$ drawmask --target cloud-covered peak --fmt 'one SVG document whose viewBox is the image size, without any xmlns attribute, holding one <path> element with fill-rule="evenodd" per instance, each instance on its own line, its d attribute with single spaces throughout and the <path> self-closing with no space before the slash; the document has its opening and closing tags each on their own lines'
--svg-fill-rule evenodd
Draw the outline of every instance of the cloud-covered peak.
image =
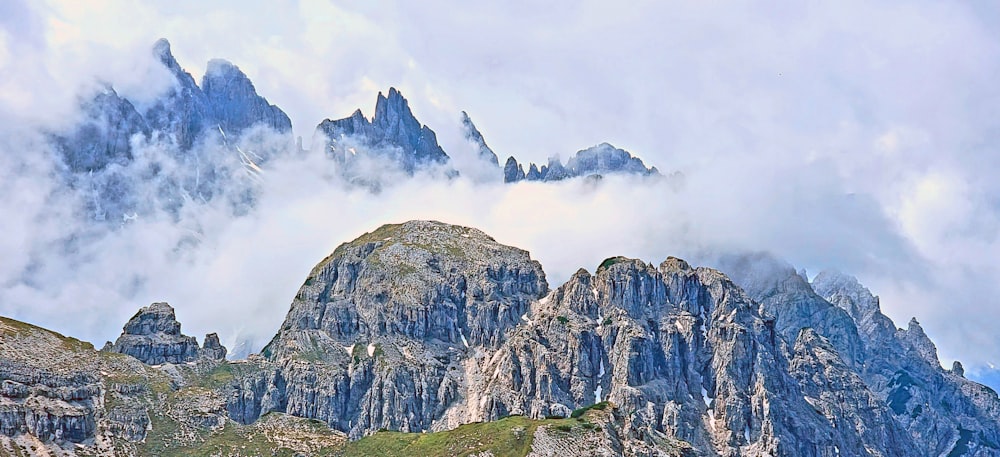
<svg viewBox="0 0 1000 457">
<path fill-rule="evenodd" d="M 461 111 L 461 120 L 463 128 L 463 132 L 466 140 L 471 141 L 477 147 L 478 157 L 490 163 L 495 167 L 499 167 L 499 162 L 497 157 L 493 150 L 487 145 L 483 136 L 477 128 L 465 110 Z"/>
<path fill-rule="evenodd" d="M 169 42 L 166 38 L 159 38 L 154 44 L 152 48 L 153 54 L 155 57 L 159 58 L 161 62 L 166 63 L 174 60 L 171 50 L 171 46 Z"/>
<path fill-rule="evenodd" d="M 292 127 L 290 119 L 284 112 L 259 95 L 250 79 L 235 65 L 225 59 L 211 59 L 208 64 L 206 73 L 202 80 L 201 88 L 205 95 L 217 125 L 229 134 L 239 134 L 249 127 L 261 124 L 279 132 L 290 132 Z"/>
<path fill-rule="evenodd" d="M 390 159 L 388 163 L 395 163 L 406 173 L 411 174 L 417 169 L 425 166 L 445 164 L 449 161 L 449 157 L 438 143 L 435 132 L 419 122 L 413 114 L 407 101 L 397 89 L 390 88 L 386 97 L 381 91 L 377 97 L 375 114 L 370 122 L 364 118 L 358 109 L 351 117 L 335 120 L 326 119 L 318 125 L 316 133 L 321 143 L 319 147 L 343 163 L 354 160 L 357 150 L 349 145 L 357 142 L 374 155 Z"/>
</svg>

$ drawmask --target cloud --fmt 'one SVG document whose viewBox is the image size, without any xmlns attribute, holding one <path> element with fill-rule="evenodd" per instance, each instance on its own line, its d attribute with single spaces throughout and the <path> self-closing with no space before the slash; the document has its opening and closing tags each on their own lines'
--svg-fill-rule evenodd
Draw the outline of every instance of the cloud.
<svg viewBox="0 0 1000 457">
<path fill-rule="evenodd" d="M 657 262 L 667 255 L 697 256 L 705 250 L 768 250 L 811 272 L 831 266 L 857 275 L 882 298 L 882 306 L 899 323 L 915 314 L 947 358 L 961 358 L 972 371 L 1000 358 L 997 318 L 1000 200 L 999 109 L 1000 16 L 990 3 L 891 2 L 785 3 L 763 8 L 758 3 L 688 4 L 649 2 L 627 8 L 600 2 L 542 2 L 498 7 L 433 1 L 368 4 L 315 2 L 174 2 L 170 4 L 107 2 L 101 9 L 53 0 L 45 3 L 7 3 L 0 26 L 0 184 L 5 236 L 0 242 L 0 310 L 92 340 L 110 339 L 135 308 L 154 300 L 171 300 L 191 333 L 251 334 L 266 339 L 277 326 L 306 271 L 340 242 L 387 222 L 433 218 L 480 227 L 503 242 L 531 249 L 556 284 L 582 265 L 592 268 L 606 256 L 622 254 Z M 248 74 L 261 94 L 290 113 L 297 134 L 309 138 L 320 119 L 344 117 L 359 107 L 370 116 L 376 90 L 401 87 L 417 117 L 432 128 L 460 166 L 473 165 L 456 114 L 467 109 L 498 156 L 538 162 L 604 141 L 626 148 L 666 173 L 680 171 L 683 177 L 656 183 L 609 178 L 596 188 L 580 182 L 508 185 L 417 178 L 385 189 L 375 196 L 337 184 L 334 170 L 317 155 L 267 165 L 256 211 L 236 219 L 222 203 L 188 205 L 182 223 L 154 215 L 110 234 L 91 233 L 68 244 L 75 250 L 66 260 L 51 254 L 66 246 L 79 196 L 57 192 L 43 144 L 22 134 L 36 126 L 71 122 L 77 93 L 102 78 L 133 98 L 154 97 L 164 81 L 148 58 L 148 47 L 161 35 L 170 39 L 179 62 L 198 79 L 210 57 L 227 57 Z M 41 279 L 34 285 L 21 280 L 25 274 Z"/>
</svg>

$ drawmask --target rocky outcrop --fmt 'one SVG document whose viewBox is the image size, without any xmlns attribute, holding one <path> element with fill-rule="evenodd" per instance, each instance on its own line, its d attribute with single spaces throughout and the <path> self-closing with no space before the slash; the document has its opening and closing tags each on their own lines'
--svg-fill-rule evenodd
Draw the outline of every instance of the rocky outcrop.
<svg viewBox="0 0 1000 457">
<path fill-rule="evenodd" d="M 506 160 L 503 171 L 504 175 L 504 183 L 510 183 L 517 182 L 525 179 L 525 173 L 522 166 L 518 164 L 515 158 L 512 156 Z"/>
<path fill-rule="evenodd" d="M 593 274 L 581 269 L 565 284 L 544 296 L 544 278 L 525 254 L 497 244 L 478 231 L 425 221 L 382 227 L 340 247 L 313 270 L 299 292 L 280 331 L 266 349 L 258 371 L 238 377 L 227 407 L 234 420 L 250 422 L 272 410 L 321 420 L 355 438 L 386 428 L 407 431 L 451 429 L 463 423 L 494 420 L 505 416 L 564 417 L 577 408 L 607 400 L 623 413 L 615 426 L 622 441 L 689 450 L 698 455 L 850 455 L 860 448 L 879 456 L 939 455 L 958 448 L 976 450 L 955 455 L 988 455 L 997 409 L 988 389 L 949 372 L 934 380 L 896 375 L 880 388 L 870 382 L 867 367 L 875 360 L 850 313 L 819 296 L 802 276 L 776 262 L 736 263 L 751 269 L 736 275 L 761 298 L 759 302 L 719 271 L 693 267 L 673 257 L 656 266 L 623 257 L 608 258 Z M 956 403 L 963 427 L 935 430 L 943 419 L 932 415 L 914 421 L 914 408 L 929 401 L 931 391 Z M 918 350 L 900 344 L 901 351 L 928 363 Z M 870 301 L 852 306 L 872 318 Z M 919 391 L 922 382 L 945 386 L 939 390 Z"/>
<path fill-rule="evenodd" d="M 866 364 L 858 373 L 872 394 L 887 405 L 895 420 L 904 426 L 914 443 L 929 455 L 1000 455 L 1000 400 L 993 390 L 965 379 L 961 364 L 957 362 L 951 371 L 944 370 L 938 360 L 936 348 L 916 320 L 912 318 L 906 330 L 897 329 L 890 319 L 881 312 L 878 299 L 854 277 L 826 270 L 815 277 L 811 286 L 831 303 L 849 312 L 856 322 L 865 347 Z"/>
<path fill-rule="evenodd" d="M 433 165 L 445 164 L 450 158 L 438 144 L 436 134 L 428 127 L 420 123 L 414 116 L 407 101 L 397 89 L 390 88 L 387 96 L 379 92 L 374 115 L 370 121 L 358 109 L 348 118 L 336 120 L 326 119 L 317 126 L 316 135 L 319 146 L 327 155 L 345 166 L 353 165 L 356 160 L 363 158 L 384 160 L 383 165 L 395 165 L 410 175 L 418 168 Z"/>
<path fill-rule="evenodd" d="M 827 360 L 822 364 L 812 363 L 795 375 L 807 391 L 818 392 L 842 391 L 833 403 L 811 394 L 818 411 L 830 417 L 865 417 L 854 411 L 867 410 L 867 416 L 880 419 L 874 423 L 897 424 L 917 449 L 912 455 L 992 455 L 999 452 L 997 434 L 1000 429 L 999 401 L 995 392 L 942 368 L 933 344 L 914 318 L 905 330 L 898 330 L 889 318 L 881 313 L 878 300 L 853 277 L 830 271 L 819 273 L 811 283 L 787 264 L 763 253 L 725 258 L 720 264 L 761 305 L 763 313 L 774 316 L 786 344 L 795 348 L 796 357 L 800 364 L 808 358 Z M 853 420 L 855 427 L 871 434 L 872 425 Z M 848 410 L 843 410 L 844 404 L 855 404 Z M 892 420 L 884 419 L 883 408 Z M 877 433 L 886 433 L 884 425 Z M 840 364 L 850 368 L 845 373 Z"/>
<path fill-rule="evenodd" d="M 633 156 L 627 151 L 617 148 L 607 143 L 601 144 L 579 151 L 569 159 L 565 165 L 557 158 L 550 158 L 547 164 L 540 167 L 533 163 L 529 164 L 527 173 L 523 173 L 523 166 L 512 157 L 508 158 L 504 168 L 504 178 L 507 183 L 516 182 L 521 180 L 536 181 L 558 181 L 570 178 L 612 174 L 627 174 L 643 176 L 650 176 L 659 175 L 659 171 L 655 167 L 647 168 L 641 159 Z"/>
<path fill-rule="evenodd" d="M 220 342 L 218 335 L 215 333 L 211 333 L 206 335 L 200 352 L 200 356 L 211 360 L 224 360 L 227 354 L 227 350 Z"/>
<path fill-rule="evenodd" d="M 81 103 L 84 120 L 71 131 L 63 135 L 53 135 L 53 141 L 69 169 L 75 172 L 90 172 L 102 170 L 112 164 L 125 165 L 133 159 L 131 143 L 133 139 L 148 139 L 151 131 L 145 120 L 130 102 L 122 97 L 110 86 L 105 86 L 89 100 Z"/>
<path fill-rule="evenodd" d="M 180 205 L 188 201 L 209 201 L 224 193 L 230 195 L 234 212 L 244 211 L 252 202 L 251 192 L 235 179 L 244 175 L 233 172 L 243 168 L 250 174 L 259 173 L 260 167 L 281 149 L 280 141 L 268 142 L 247 154 L 239 146 L 240 138 L 253 127 L 276 133 L 291 145 L 291 122 L 282 111 L 257 94 L 253 84 L 236 66 L 221 60 L 212 60 L 199 88 L 192 76 L 177 63 L 167 41 L 161 39 L 153 47 L 153 56 L 172 77 L 172 84 L 154 100 L 135 103 L 122 97 L 110 86 L 104 87 L 89 99 L 80 103 L 82 118 L 76 125 L 47 135 L 59 157 L 63 178 L 68 186 L 80 192 L 85 211 L 95 219 L 119 224 L 159 209 L 176 214 Z M 133 147 L 156 147 L 156 153 L 146 153 L 141 160 L 135 160 Z"/>
<path fill-rule="evenodd" d="M 224 359 L 227 350 L 219 343 L 217 335 L 213 333 L 206 336 L 204 348 L 199 348 L 196 338 L 181 334 L 181 325 L 176 319 L 174 309 L 166 303 L 154 303 L 141 309 L 125 324 L 122 334 L 111 347 L 109 351 L 132 356 L 148 365 L 158 365 L 166 363 L 177 364 L 193 362 L 202 357 L 217 360 Z"/>
<path fill-rule="evenodd" d="M 257 94 L 255 87 L 250 80 L 238 67 L 223 59 L 212 59 L 208 64 L 201 86 L 213 115 L 213 119 L 222 130 L 230 135 L 238 136 L 245 130 L 253 126 L 262 125 L 277 132 L 290 133 L 292 128 L 291 121 L 284 112 Z"/>
<path fill-rule="evenodd" d="M 874 447 L 883 445 L 881 433 L 865 436 L 854 429 L 837 429 L 817 413 L 805 394 L 807 386 L 795 378 L 796 369 L 771 319 L 758 314 L 757 305 L 719 271 L 692 268 L 679 259 L 668 259 L 657 268 L 634 259 L 614 258 L 605 261 L 594 276 L 582 269 L 570 281 L 533 307 L 527 325 L 519 328 L 506 346 L 484 361 L 483 385 L 469 388 L 483 393 L 469 408 L 489 418 L 508 414 L 557 415 L 577 406 L 607 400 L 632 414 L 624 419 L 628 431 L 651 441 L 684 442 L 709 455 L 834 455 L 837 449 L 857 449 L 856 444 Z M 893 436 L 902 436 L 899 428 L 861 411 L 870 426 Z M 891 455 L 907 455 L 905 446 Z"/>
<path fill-rule="evenodd" d="M 476 127 L 466 112 L 462 110 L 461 115 L 462 124 L 464 131 L 465 139 L 473 143 L 477 149 L 478 157 L 482 160 L 490 164 L 494 167 L 499 167 L 498 158 L 491 148 L 487 145 L 481 133 Z"/>
<path fill-rule="evenodd" d="M 635 259 L 612 256 L 591 272 L 581 268 L 563 285 L 550 292 L 542 268 L 523 250 L 500 244 L 479 230 L 426 221 L 384 226 L 340 246 L 312 270 L 294 299 L 283 325 L 261 354 L 230 363 L 215 333 L 206 336 L 203 348 L 182 334 L 171 307 L 156 303 L 137 312 L 111 350 L 137 356 L 95 351 L 91 345 L 4 318 L 0 325 L 0 449 L 71 449 L 85 455 L 157 455 L 200 452 L 265 454 L 281 448 L 327 455 L 335 452 L 344 436 L 357 439 L 384 429 L 413 432 L 451 430 L 460 425 L 522 415 L 504 423 L 530 424 L 495 431 L 518 442 L 523 452 L 622 455 L 747 456 L 990 456 L 1000 454 L 1000 399 L 993 390 L 964 378 L 961 363 L 944 371 L 932 343 L 915 319 L 906 330 L 896 329 L 879 309 L 878 299 L 852 278 L 826 271 L 812 280 L 768 256 L 748 256 L 724 263 L 736 281 L 719 271 L 669 257 L 657 266 Z M 460 449 L 482 448 L 482 440 L 478 440 Z M 297 435 L 318 440 L 307 446 Z"/>
<path fill-rule="evenodd" d="M 811 328 L 830 342 L 844 361 L 855 369 L 864 366 L 864 348 L 855 323 L 851 316 L 842 309 L 831 304 L 813 290 L 807 280 L 790 265 L 764 253 L 729 256 L 720 260 L 721 268 L 755 300 L 761 304 L 762 313 L 774 317 L 777 330 L 790 345 L 794 342 L 803 328 Z"/>
<path fill-rule="evenodd" d="M 18 442 L 32 443 L 30 453 L 42 455 L 52 450 L 94 445 L 114 440 L 129 442 L 140 440 L 145 436 L 146 428 L 140 417 L 146 412 L 130 399 L 136 394 L 114 381 L 125 375 L 138 380 L 143 376 L 143 365 L 132 359 L 116 355 L 103 357 L 89 344 L 14 320 L 0 318 L 0 428 L 0 453 L 11 452 L 17 456 Z"/>
<path fill-rule="evenodd" d="M 458 399 L 463 381 L 460 369 L 471 348 L 497 348 L 505 342 L 508 332 L 517 326 L 530 304 L 548 291 L 542 268 L 522 250 L 502 245 L 478 230 L 425 221 L 386 226 L 337 248 L 332 255 L 315 267 L 298 293 L 283 326 L 262 352 L 274 368 L 269 374 L 244 379 L 230 405 L 230 412 L 237 420 L 255 420 L 257 415 L 276 410 L 321 420 L 356 437 L 382 428 L 416 431 L 429 429 L 448 407 Z"/>
</svg>

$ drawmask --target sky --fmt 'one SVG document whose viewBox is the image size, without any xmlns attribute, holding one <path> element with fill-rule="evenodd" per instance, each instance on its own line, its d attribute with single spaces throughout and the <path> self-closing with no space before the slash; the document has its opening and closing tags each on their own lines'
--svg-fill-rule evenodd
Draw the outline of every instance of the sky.
<svg viewBox="0 0 1000 457">
<path fill-rule="evenodd" d="M 554 287 L 580 267 L 594 268 L 605 257 L 622 254 L 657 263 L 669 254 L 696 258 L 708 251 L 760 250 L 770 252 L 813 274 L 830 267 L 854 274 L 880 298 L 884 310 L 900 327 L 915 315 L 938 346 L 942 361 L 963 360 L 970 376 L 995 377 L 1000 361 L 1000 188 L 1000 10 L 990 2 L 881 1 L 805 2 L 680 2 L 512 1 L 490 6 L 472 2 L 176 1 L 4 1 L 0 5 L 0 207 L 6 215 L 0 245 L 0 312 L 99 343 L 116 337 L 124 320 L 149 301 L 170 300 L 190 335 L 218 331 L 225 342 L 249 334 L 262 344 L 277 327 L 306 272 L 338 244 L 385 223 L 420 217 L 477 226 L 504 242 L 528 249 L 543 265 Z M 613 178 L 597 190 L 581 184 L 499 186 L 463 178 L 447 184 L 422 176 L 375 196 L 330 185 L 324 162 L 313 156 L 269 169 L 258 209 L 235 221 L 211 205 L 199 209 L 186 226 L 154 217 L 108 236 L 84 242 L 72 260 L 37 262 L 37 257 L 66 236 L 70 207 L 57 197 L 43 145 L 26 130 L 71 124 L 79 118 L 78 97 L 98 81 L 107 81 L 132 100 L 151 100 L 169 84 L 148 54 L 157 38 L 167 38 L 179 63 L 199 80 L 210 58 L 230 59 L 252 79 L 259 93 L 290 115 L 295 133 L 309 141 L 321 119 L 348 117 L 356 108 L 371 116 L 378 91 L 400 88 L 418 119 L 434 129 L 446 151 L 460 163 L 473 154 L 460 129 L 459 112 L 467 111 L 500 159 L 543 162 L 605 141 L 628 150 L 665 173 L 680 172 L 670 183 L 644 184 Z M 199 248 L 177 255 L 177 241 L 196 231 Z M 20 280 L 28 270 L 41 272 L 34 286 Z"/>
</svg>

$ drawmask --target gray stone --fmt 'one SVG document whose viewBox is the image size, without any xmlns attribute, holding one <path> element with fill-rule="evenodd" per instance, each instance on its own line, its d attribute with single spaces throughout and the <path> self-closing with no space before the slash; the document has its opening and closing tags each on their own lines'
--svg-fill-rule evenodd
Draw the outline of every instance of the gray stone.
<svg viewBox="0 0 1000 457">
<path fill-rule="evenodd" d="M 201 356 L 216 360 L 224 359 L 227 350 L 220 344 L 216 334 L 207 334 L 204 349 L 199 348 L 196 338 L 181 334 L 181 324 L 176 320 L 174 309 L 166 303 L 154 303 L 149 306 L 141 308 L 125 325 L 122 334 L 111 347 L 109 351 L 129 355 L 148 365 L 158 365 L 166 363 L 177 364 L 196 361 Z"/>
<path fill-rule="evenodd" d="M 404 171 L 411 174 L 419 168 L 448 162 L 449 157 L 438 144 L 435 133 L 428 127 L 422 124 L 414 117 L 406 99 L 394 88 L 390 88 L 387 97 L 379 91 L 374 115 L 370 122 L 358 109 L 348 118 L 336 120 L 326 119 L 317 126 L 316 133 L 324 138 L 321 146 L 327 155 L 347 167 L 358 159 L 357 154 L 371 154 L 399 167 Z M 354 148 L 353 143 L 362 146 L 361 150 Z"/>
</svg>

